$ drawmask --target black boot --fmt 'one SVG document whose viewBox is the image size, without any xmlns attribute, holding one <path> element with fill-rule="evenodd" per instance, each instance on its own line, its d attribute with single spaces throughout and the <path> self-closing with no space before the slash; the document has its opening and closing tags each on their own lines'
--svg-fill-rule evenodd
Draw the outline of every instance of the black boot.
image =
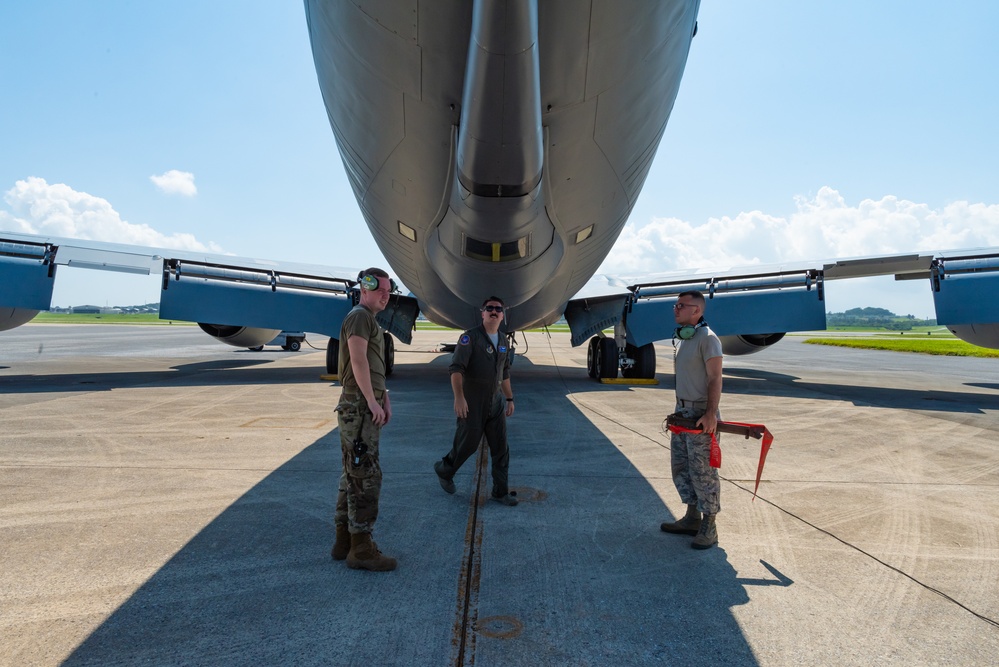
<svg viewBox="0 0 999 667">
<path fill-rule="evenodd" d="M 445 465 L 443 460 L 439 460 L 434 465 L 434 469 L 439 479 L 439 482 L 443 490 L 449 494 L 454 494 L 456 490 L 456 487 L 451 477 L 447 477 L 443 472 L 444 467 Z"/>
</svg>

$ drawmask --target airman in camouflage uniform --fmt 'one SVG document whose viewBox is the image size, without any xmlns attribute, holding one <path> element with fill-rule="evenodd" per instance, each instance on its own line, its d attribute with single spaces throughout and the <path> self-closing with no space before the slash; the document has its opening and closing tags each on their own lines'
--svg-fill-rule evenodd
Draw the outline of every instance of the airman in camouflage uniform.
<svg viewBox="0 0 999 667">
<path fill-rule="evenodd" d="M 710 467 L 710 452 L 712 433 L 717 438 L 716 425 L 720 417 L 719 407 L 722 385 L 722 350 L 720 340 L 708 327 L 703 318 L 705 301 L 701 292 L 690 291 L 680 294 L 674 308 L 674 315 L 677 326 L 674 342 L 680 339 L 674 360 L 676 384 L 676 412 L 696 420 L 703 433 L 670 433 L 671 467 L 674 484 L 687 509 L 685 516 L 678 521 L 661 523 L 664 532 L 695 535 L 692 546 L 697 549 L 707 549 L 718 542 L 715 518 L 720 509 L 720 482 L 717 468 Z"/>
<path fill-rule="evenodd" d="M 336 409 L 342 454 L 343 470 L 340 478 L 335 517 L 336 541 L 331 553 L 334 560 L 346 560 L 348 567 L 376 571 L 395 570 L 396 560 L 383 555 L 370 537 L 377 517 L 382 475 L 379 460 L 379 439 L 381 427 L 387 424 L 391 417 L 391 405 L 385 383 L 384 336 L 374 316 L 386 308 L 392 288 L 388 273 L 372 267 L 359 275 L 360 303 L 349 312 L 342 323 L 338 363 L 339 377 L 343 390 Z"/>
</svg>

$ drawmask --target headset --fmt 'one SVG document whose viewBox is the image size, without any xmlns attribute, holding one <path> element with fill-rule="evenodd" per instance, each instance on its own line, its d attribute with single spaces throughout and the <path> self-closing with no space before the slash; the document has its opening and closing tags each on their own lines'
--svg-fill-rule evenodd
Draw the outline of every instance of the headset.
<svg viewBox="0 0 999 667">
<path fill-rule="evenodd" d="M 361 289 L 368 291 L 376 291 L 379 287 L 379 276 L 371 274 L 365 274 L 363 270 L 358 274 L 357 281 Z M 397 285 L 392 278 L 388 278 L 390 285 L 390 293 L 393 293 L 397 291 Z"/>
<path fill-rule="evenodd" d="M 682 340 L 688 340 L 693 338 L 698 328 L 708 326 L 707 322 L 702 318 L 696 325 L 684 325 L 675 329 L 673 337 Z"/>
</svg>

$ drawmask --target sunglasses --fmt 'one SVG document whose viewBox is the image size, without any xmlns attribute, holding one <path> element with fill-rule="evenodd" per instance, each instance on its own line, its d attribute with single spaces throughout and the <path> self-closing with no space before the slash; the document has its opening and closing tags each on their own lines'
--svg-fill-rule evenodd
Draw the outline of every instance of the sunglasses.
<svg viewBox="0 0 999 667">
<path fill-rule="evenodd" d="M 483 310 L 489 312 L 494 312 L 501 313 L 505 310 L 503 306 L 498 306 L 488 305 L 484 306 Z"/>
<path fill-rule="evenodd" d="M 698 304 L 691 304 L 675 303 L 673 307 L 676 310 L 681 310 L 685 308 L 692 308 L 696 306 Z"/>
</svg>

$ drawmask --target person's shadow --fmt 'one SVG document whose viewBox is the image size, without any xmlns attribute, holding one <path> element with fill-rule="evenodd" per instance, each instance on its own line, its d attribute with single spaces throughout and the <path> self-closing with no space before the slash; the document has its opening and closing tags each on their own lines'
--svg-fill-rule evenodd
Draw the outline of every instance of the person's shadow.
<svg viewBox="0 0 999 667">
<path fill-rule="evenodd" d="M 463 652 L 481 665 L 757 664 L 731 608 L 748 602 L 746 585 L 791 585 L 791 581 L 763 562 L 760 579 L 738 579 L 722 547 L 693 551 L 688 538 L 661 533 L 658 523 L 673 519 L 655 489 L 629 461 L 629 448 L 655 446 L 623 436 L 610 440 L 574 400 L 580 396 L 612 406 L 620 398 L 575 370 L 565 375 L 521 356 L 514 366 L 517 413 L 509 421 L 512 484 L 522 501 L 515 509 L 476 499 L 477 478 L 473 457 L 457 475 L 458 492 L 451 497 L 440 490 L 431 465 L 449 449 L 455 423 L 444 355 L 427 364 L 398 363 L 391 382 L 394 416 L 382 436 L 383 490 L 375 538 L 384 553 L 399 559 L 399 569 L 388 574 L 354 571 L 330 559 L 333 501 L 340 465 L 338 433 L 331 430 L 262 480 L 206 526 L 102 623 L 68 658 L 65 665 L 201 664 L 446 665 Z M 668 450 L 662 449 L 663 475 L 668 478 Z M 473 516 L 480 537 L 469 539 Z M 229 375 L 255 371 L 227 369 Z"/>
</svg>

